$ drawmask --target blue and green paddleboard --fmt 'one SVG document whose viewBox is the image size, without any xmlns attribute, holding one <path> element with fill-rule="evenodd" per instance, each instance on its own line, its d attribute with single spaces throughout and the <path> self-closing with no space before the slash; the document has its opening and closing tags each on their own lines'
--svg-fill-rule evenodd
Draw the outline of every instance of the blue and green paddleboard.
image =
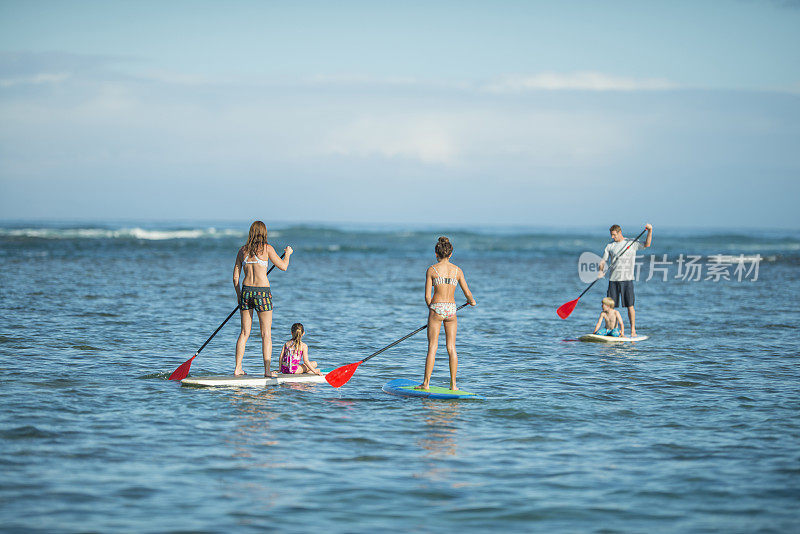
<svg viewBox="0 0 800 534">
<path fill-rule="evenodd" d="M 389 394 L 406 397 L 417 397 L 435 399 L 483 399 L 480 395 L 460 390 L 452 390 L 443 387 L 431 386 L 428 391 L 415 389 L 421 382 L 405 379 L 395 379 L 385 384 L 382 388 L 383 391 Z"/>
</svg>

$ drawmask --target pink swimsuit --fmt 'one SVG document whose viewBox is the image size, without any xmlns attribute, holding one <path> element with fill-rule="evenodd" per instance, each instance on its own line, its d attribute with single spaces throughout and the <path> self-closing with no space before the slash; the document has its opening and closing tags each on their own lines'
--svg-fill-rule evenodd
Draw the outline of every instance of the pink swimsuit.
<svg viewBox="0 0 800 534">
<path fill-rule="evenodd" d="M 285 374 L 293 374 L 297 372 L 303 360 L 302 349 L 295 348 L 292 342 L 287 342 L 284 346 L 280 358 L 280 373 Z"/>
</svg>

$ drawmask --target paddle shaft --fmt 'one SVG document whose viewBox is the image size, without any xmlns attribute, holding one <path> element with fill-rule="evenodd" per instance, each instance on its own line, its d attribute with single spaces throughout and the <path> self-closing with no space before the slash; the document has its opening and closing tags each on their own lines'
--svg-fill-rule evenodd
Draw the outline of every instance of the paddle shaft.
<svg viewBox="0 0 800 534">
<path fill-rule="evenodd" d="M 206 341 L 196 352 L 193 357 L 197 356 L 208 344 L 239 309 L 241 307 L 237 302 L 237 306 L 232 310 L 228 316 L 222 323 Z M 275 267 L 274 263 L 267 272 L 267 276 Z M 280 256 L 282 260 L 285 255 L 285 252 Z"/>
<path fill-rule="evenodd" d="M 361 360 L 360 364 L 379 354 L 389 349 L 419 332 L 426 329 L 429 326 L 426 324 L 403 337 L 386 346 Z M 459 310 L 470 304 L 468 303 L 468 301 L 457 308 Z"/>
<path fill-rule="evenodd" d="M 239 304 L 232 310 L 228 316 L 214 332 L 196 352 L 193 356 L 197 356 L 208 344 L 222 328 L 231 318 L 239 309 Z"/>
<path fill-rule="evenodd" d="M 612 270 L 625 252 L 635 243 L 636 243 L 647 230 L 645 229 L 617 256 L 613 264 L 608 267 L 609 276 Z M 579 299 L 601 278 L 597 278 L 582 292 L 578 298 Z"/>
</svg>

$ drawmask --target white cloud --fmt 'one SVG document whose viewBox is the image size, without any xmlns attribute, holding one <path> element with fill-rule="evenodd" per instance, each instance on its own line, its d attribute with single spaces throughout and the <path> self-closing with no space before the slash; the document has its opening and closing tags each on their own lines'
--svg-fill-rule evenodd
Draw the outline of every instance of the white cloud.
<svg viewBox="0 0 800 534">
<path fill-rule="evenodd" d="M 800 94 L 800 82 L 795 82 L 797 83 L 792 84 L 785 88 L 781 88 L 777 91 L 782 92 L 786 92 L 792 94 Z"/>
<path fill-rule="evenodd" d="M 678 84 L 662 78 L 629 78 L 610 75 L 598 72 L 584 71 L 585 72 L 565 73 L 546 72 L 528 76 L 512 76 L 499 79 L 486 85 L 481 89 L 490 93 L 516 93 L 535 90 L 552 90 L 617 91 L 665 90 L 679 88 Z"/>
<path fill-rule="evenodd" d="M 323 153 L 349 156 L 368 157 L 376 155 L 389 158 L 398 157 L 416 159 L 425 163 L 453 165 L 458 154 L 455 137 L 448 127 L 448 122 L 441 117 L 433 116 L 389 116 L 380 117 L 362 117 L 336 130 L 329 135 L 323 146 Z"/>
<path fill-rule="evenodd" d="M 338 155 L 353 158 L 404 158 L 428 165 L 440 165 L 465 169 L 491 168 L 499 160 L 509 165 L 542 166 L 550 168 L 604 166 L 628 156 L 635 147 L 639 123 L 598 112 L 562 110 L 501 109 L 476 106 L 474 102 L 468 101 L 460 105 L 450 102 L 448 112 L 415 112 L 414 108 L 374 109 L 356 119 L 326 125 L 327 131 L 320 146 L 320 155 Z"/>
<path fill-rule="evenodd" d="M 417 90 L 437 90 L 467 92 L 473 92 L 478 88 L 477 84 L 461 80 L 447 79 L 425 79 L 410 77 L 394 76 L 342 75 L 331 75 L 322 74 L 300 80 L 300 84 L 318 88 L 334 87 L 347 89 L 352 88 L 370 89 L 381 88 L 392 90 L 402 90 L 406 89 Z"/>
<path fill-rule="evenodd" d="M 668 90 L 682 88 L 679 84 L 663 78 L 636 78 L 617 76 L 594 71 L 582 71 L 570 73 L 544 72 L 528 75 L 504 76 L 484 84 L 465 81 L 451 80 L 426 80 L 407 77 L 379 77 L 352 75 L 318 75 L 305 80 L 309 85 L 332 86 L 370 87 L 441 89 L 469 92 L 504 94 L 538 90 L 560 91 L 567 90 L 602 91 L 639 91 Z"/>
<path fill-rule="evenodd" d="M 312 85 L 341 85 L 345 86 L 352 85 L 371 85 L 394 86 L 411 86 L 422 85 L 421 81 L 412 77 L 376 77 L 364 75 L 326 75 L 322 74 L 308 78 L 307 82 Z"/>
<path fill-rule="evenodd" d="M 20 85 L 30 85 L 53 84 L 59 83 L 64 81 L 70 77 L 70 75 L 66 73 L 41 73 L 29 76 L 10 78 L 0 78 L 0 86 L 5 88 Z"/>
<path fill-rule="evenodd" d="M 191 86 L 233 85 L 235 81 L 228 79 L 221 80 L 217 78 L 161 69 L 151 69 L 149 70 L 144 70 L 138 73 L 137 77 L 143 80 L 168 85 Z"/>
</svg>

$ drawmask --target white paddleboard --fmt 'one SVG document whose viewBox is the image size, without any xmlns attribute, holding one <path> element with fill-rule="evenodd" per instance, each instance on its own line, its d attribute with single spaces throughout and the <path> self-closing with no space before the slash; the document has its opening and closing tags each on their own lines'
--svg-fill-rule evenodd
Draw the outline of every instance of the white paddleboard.
<svg viewBox="0 0 800 534">
<path fill-rule="evenodd" d="M 325 383 L 324 375 L 306 374 L 278 374 L 278 377 L 268 377 L 252 375 L 244 375 L 240 376 L 228 375 L 203 376 L 186 378 L 181 381 L 182 385 L 193 386 L 222 387 L 260 387 L 278 385 L 284 383 Z"/>
<path fill-rule="evenodd" d="M 588 334 L 580 337 L 578 341 L 591 342 L 616 343 L 629 342 L 636 342 L 648 339 L 648 336 L 624 337 L 605 336 L 596 334 Z"/>
</svg>

